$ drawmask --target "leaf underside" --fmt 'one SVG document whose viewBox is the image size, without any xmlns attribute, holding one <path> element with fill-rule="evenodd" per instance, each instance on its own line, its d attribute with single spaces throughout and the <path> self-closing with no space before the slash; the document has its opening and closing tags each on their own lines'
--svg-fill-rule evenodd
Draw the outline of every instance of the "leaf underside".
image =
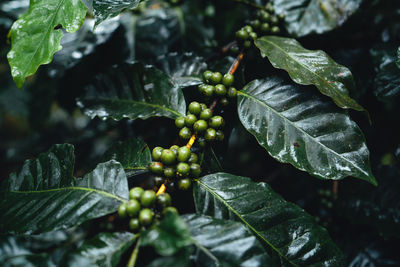
<svg viewBox="0 0 400 267">
<path fill-rule="evenodd" d="M 116 16 L 120 14 L 123 10 L 128 9 L 133 9 L 137 7 L 141 1 L 142 0 L 93 0 L 93 11 L 96 22 L 95 21 L 95 26 L 96 26 L 105 20 Z"/>
</svg>

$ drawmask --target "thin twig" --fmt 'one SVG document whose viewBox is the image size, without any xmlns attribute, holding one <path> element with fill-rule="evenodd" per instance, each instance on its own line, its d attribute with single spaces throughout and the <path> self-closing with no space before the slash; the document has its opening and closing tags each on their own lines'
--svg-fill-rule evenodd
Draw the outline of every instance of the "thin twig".
<svg viewBox="0 0 400 267">
<path fill-rule="evenodd" d="M 140 236 L 139 238 L 132 253 L 128 263 L 127 266 L 128 267 L 134 267 L 136 263 L 138 256 L 140 244 Z"/>
</svg>

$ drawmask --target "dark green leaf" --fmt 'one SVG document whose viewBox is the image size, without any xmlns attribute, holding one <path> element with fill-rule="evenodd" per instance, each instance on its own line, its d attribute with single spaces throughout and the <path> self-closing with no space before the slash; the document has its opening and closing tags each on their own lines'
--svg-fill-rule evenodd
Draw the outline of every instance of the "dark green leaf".
<svg viewBox="0 0 400 267">
<path fill-rule="evenodd" d="M 218 173 L 201 177 L 194 188 L 194 196 L 197 213 L 213 216 L 217 218 L 234 218 L 242 222 L 249 227 L 264 245 L 272 249 L 293 266 L 344 266 L 344 260 L 341 252 L 331 240 L 326 230 L 316 224 L 314 218 L 308 214 L 304 210 L 293 204 L 285 201 L 282 197 L 277 194 L 265 183 L 255 183 L 248 178 L 236 176 L 225 173 Z"/>
<path fill-rule="evenodd" d="M 186 246 L 192 243 L 189 231 L 186 224 L 179 215 L 171 212 L 168 212 L 163 220 L 153 226 L 147 231 L 141 234 L 141 245 L 146 246 L 150 245 L 154 247 L 159 254 L 163 256 L 169 256 L 174 254 L 181 249 Z"/>
<path fill-rule="evenodd" d="M 192 267 L 193 265 L 191 264 L 190 257 L 190 251 L 191 251 L 189 247 L 185 247 L 172 256 L 162 257 L 155 260 L 150 263 L 147 267 Z"/>
<path fill-rule="evenodd" d="M 93 0 L 93 10 L 96 21 L 95 25 L 97 26 L 99 24 L 103 21 L 109 18 L 119 15 L 123 10 L 128 9 L 133 9 L 137 7 L 141 1 L 142 0 Z"/>
<path fill-rule="evenodd" d="M 200 215 L 187 215 L 183 217 L 189 228 L 193 239 L 196 241 L 195 244 L 198 248 L 195 257 L 196 266 L 275 266 L 263 247 L 254 235 L 243 224 L 232 221 L 228 221 Z"/>
<path fill-rule="evenodd" d="M 151 163 L 152 159 L 150 150 L 146 143 L 139 139 L 132 138 L 123 142 L 119 142 L 111 147 L 102 157 L 103 161 L 107 161 L 112 159 L 117 161 L 121 163 L 125 170 L 147 170 L 147 166 Z"/>
<path fill-rule="evenodd" d="M 399 45 L 397 52 L 397 58 L 396 63 L 399 68 L 400 68 L 400 47 Z"/>
<path fill-rule="evenodd" d="M 275 68 L 283 69 L 287 71 L 292 80 L 299 84 L 306 85 L 315 85 L 321 93 L 332 98 L 335 103 L 340 107 L 354 109 L 360 111 L 365 111 L 363 107 L 359 105 L 356 101 L 349 96 L 348 90 L 352 90 L 355 86 L 352 74 L 349 69 L 336 63 L 324 52 L 320 50 L 308 50 L 302 47 L 300 43 L 293 39 L 274 36 L 265 36 L 256 40 L 255 43 L 260 50 L 263 57 L 267 56 L 270 61 Z"/>
<path fill-rule="evenodd" d="M 342 25 L 354 13 L 358 10 L 363 0 L 334 0 L 330 1 L 308 0 L 300 0 L 296 1 L 288 0 L 272 0 L 273 4 L 277 13 L 280 14 L 285 14 L 285 23 L 286 28 L 291 35 L 298 37 L 314 33 L 320 34 L 334 29 Z"/>
<path fill-rule="evenodd" d="M 101 233 L 96 236 L 92 239 L 84 242 L 79 248 L 78 250 L 66 256 L 69 257 L 76 256 L 88 259 L 93 265 L 98 266 L 117 266 L 120 261 L 121 256 L 133 243 L 136 239 L 136 235 L 128 232 L 119 233 L 118 231 L 113 233 Z"/>
<path fill-rule="evenodd" d="M 174 119 L 185 114 L 186 108 L 185 100 L 182 92 L 180 88 L 170 80 L 168 76 L 152 66 L 144 66 L 139 63 L 124 63 L 112 67 L 106 72 L 97 76 L 95 80 L 86 90 L 86 96 L 77 102 L 80 107 L 84 109 L 85 113 L 93 118 L 97 116 L 103 119 L 110 118 L 117 120 L 128 118 L 133 120 L 138 118 L 145 119 L 155 116 L 162 116 Z"/>
<path fill-rule="evenodd" d="M 36 1 L 31 1 L 29 11 L 18 19 L 13 25 L 11 29 L 11 37 L 12 47 L 7 56 L 10 65 L 13 78 L 18 87 L 22 87 L 26 77 L 34 74 L 40 65 L 50 63 L 54 54 L 61 49 L 60 41 L 63 36 L 62 29 L 54 30 L 59 24 L 68 32 L 74 32 L 80 28 L 85 18 L 87 9 L 83 3 L 79 0 L 72 1 L 66 0 L 38 0 Z"/>
<path fill-rule="evenodd" d="M 128 198 L 128 185 L 124 171 L 120 163 L 113 161 L 100 164 L 90 173 L 81 178 L 74 178 L 72 174 L 74 162 L 73 145 L 54 145 L 47 153 L 40 154 L 36 160 L 26 160 L 20 172 L 11 174 L 1 187 L 2 194 L 0 200 L 0 228 L 2 232 L 23 233 L 35 233 L 46 232 L 81 224 L 85 221 L 115 212 L 121 203 Z"/>
<path fill-rule="evenodd" d="M 322 179 L 341 179 L 348 176 L 353 176 L 368 181 L 376 186 L 376 181 L 370 169 L 369 152 L 365 143 L 365 139 L 360 129 L 349 117 L 346 113 L 316 93 L 310 88 L 299 86 L 275 76 L 261 80 L 254 80 L 244 87 L 238 96 L 238 112 L 240 120 L 246 129 L 255 136 L 260 145 L 264 147 L 270 155 L 282 162 L 289 163 L 296 167 Z"/>
</svg>

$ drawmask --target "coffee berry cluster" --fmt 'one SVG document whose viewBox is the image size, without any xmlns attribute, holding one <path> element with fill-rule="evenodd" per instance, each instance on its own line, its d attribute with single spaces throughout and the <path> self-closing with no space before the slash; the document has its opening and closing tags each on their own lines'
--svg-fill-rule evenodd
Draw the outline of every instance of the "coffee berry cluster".
<svg viewBox="0 0 400 267">
<path fill-rule="evenodd" d="M 161 219 L 163 215 L 169 211 L 178 213 L 175 207 L 171 207 L 171 196 L 167 193 L 160 194 L 156 196 L 156 193 L 152 190 L 145 190 L 140 187 L 133 187 L 129 192 L 129 201 L 123 203 L 119 206 L 118 211 L 118 215 L 122 218 L 129 218 L 129 227 L 133 232 L 137 232 L 142 229 L 145 229 L 153 224 L 156 220 Z"/>
<path fill-rule="evenodd" d="M 155 147 L 152 151 L 153 162 L 149 165 L 149 169 L 154 175 L 154 182 L 156 186 L 160 185 L 167 182 L 169 183 L 168 189 L 172 189 L 170 185 L 176 185 L 178 189 L 185 190 L 189 189 L 191 185 L 191 179 L 199 177 L 201 173 L 201 168 L 198 162 L 198 155 L 190 151 L 190 147 L 184 146 L 180 147 L 176 145 L 172 145 L 168 150 L 161 147 Z"/>
</svg>

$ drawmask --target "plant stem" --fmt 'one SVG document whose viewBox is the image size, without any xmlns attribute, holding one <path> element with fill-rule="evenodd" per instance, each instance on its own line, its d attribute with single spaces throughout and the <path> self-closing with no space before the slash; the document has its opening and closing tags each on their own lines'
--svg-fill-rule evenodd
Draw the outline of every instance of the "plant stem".
<svg viewBox="0 0 400 267">
<path fill-rule="evenodd" d="M 138 256 L 140 244 L 140 236 L 139 238 L 132 253 L 128 263 L 127 266 L 128 267 L 134 267 L 136 263 Z"/>
</svg>

